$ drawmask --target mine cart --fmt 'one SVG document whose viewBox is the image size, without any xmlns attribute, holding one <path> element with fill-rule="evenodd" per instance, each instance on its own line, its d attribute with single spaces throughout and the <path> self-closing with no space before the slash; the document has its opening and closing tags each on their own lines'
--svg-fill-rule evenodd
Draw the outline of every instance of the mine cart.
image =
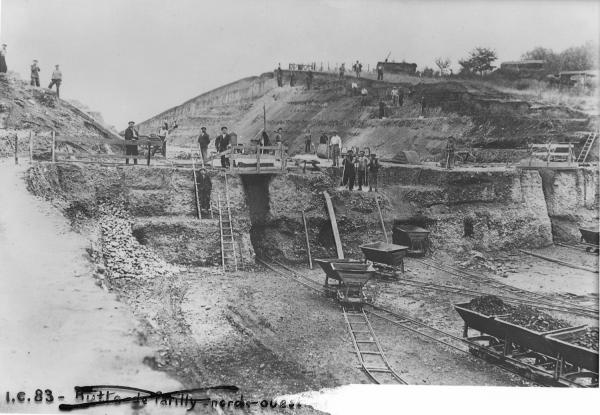
<svg viewBox="0 0 600 415">
<path fill-rule="evenodd" d="M 325 286 L 327 289 L 329 286 L 329 279 L 337 280 L 339 285 L 340 281 L 337 273 L 333 270 L 332 263 L 351 264 L 364 264 L 364 261 L 353 259 L 325 258 L 327 259 L 315 259 L 314 262 L 318 264 L 322 268 L 326 275 Z"/>
<path fill-rule="evenodd" d="M 521 366 L 525 366 L 550 378 L 560 382 L 573 382 L 577 379 L 587 378 L 593 384 L 598 382 L 598 352 L 569 342 L 578 333 L 582 330 L 586 330 L 585 326 L 568 327 L 550 331 L 541 332 L 518 325 L 505 320 L 511 314 L 493 315 L 486 315 L 470 309 L 468 303 L 454 304 L 455 309 L 464 321 L 463 337 L 473 345 L 479 345 L 478 348 L 471 347 L 471 352 L 489 357 Z M 468 328 L 480 331 L 480 336 L 468 337 Z M 581 373 L 580 368 L 587 369 Z"/>
<path fill-rule="evenodd" d="M 393 242 L 397 244 L 407 246 L 409 247 L 407 253 L 410 256 L 424 256 L 427 252 L 429 248 L 429 231 L 418 226 L 405 224 L 398 224 L 393 229 Z"/>
<path fill-rule="evenodd" d="M 590 333 L 590 330 L 595 330 L 597 336 L 591 341 L 598 342 L 597 338 L 598 328 L 591 328 L 583 327 L 548 335 L 547 337 L 551 347 L 555 353 L 560 358 L 561 362 L 567 362 L 574 365 L 578 368 L 587 369 L 595 374 L 595 381 L 598 382 L 599 359 L 599 352 L 591 348 L 591 344 L 587 347 L 574 343 L 581 341 L 577 339 L 585 338 L 586 334 Z M 570 375 L 574 377 L 583 375 L 579 370 Z M 567 373 L 565 376 L 569 376 Z"/>
<path fill-rule="evenodd" d="M 599 231 L 597 228 L 589 227 L 587 228 L 579 228 L 581 235 L 581 241 L 591 245 L 595 245 L 598 246 L 599 244 Z"/>
<path fill-rule="evenodd" d="M 336 275 L 335 279 L 340 281 L 337 291 L 337 297 L 340 302 L 346 306 L 355 307 L 361 307 L 365 300 L 365 296 L 363 292 L 363 286 L 375 275 L 375 270 L 372 265 L 363 263 L 353 263 L 349 262 L 345 263 L 331 262 L 331 268 Z"/>
<path fill-rule="evenodd" d="M 400 267 L 402 272 L 404 272 L 404 258 L 408 250 L 408 246 L 398 245 L 381 242 L 375 242 L 359 246 L 360 247 L 366 259 L 370 262 L 388 265 L 394 267 Z"/>
</svg>

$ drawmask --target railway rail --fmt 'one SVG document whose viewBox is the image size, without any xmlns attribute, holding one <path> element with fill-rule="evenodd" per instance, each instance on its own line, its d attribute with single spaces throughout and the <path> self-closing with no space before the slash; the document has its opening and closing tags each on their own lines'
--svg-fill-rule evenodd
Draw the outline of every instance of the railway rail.
<svg viewBox="0 0 600 415">
<path fill-rule="evenodd" d="M 408 383 L 395 372 L 389 363 L 382 349 L 379 341 L 366 314 L 363 310 L 355 311 L 350 311 L 343 307 L 342 309 L 345 321 L 352 340 L 355 351 L 361 368 L 375 384 L 392 383 L 407 385 Z"/>
<path fill-rule="evenodd" d="M 443 271 L 449 274 L 471 280 L 477 282 L 484 282 L 488 285 L 496 289 L 519 295 L 527 298 L 531 305 L 550 307 L 555 307 L 569 309 L 578 313 L 584 313 L 588 315 L 598 316 L 598 309 L 588 308 L 564 299 L 559 298 L 555 298 L 545 295 L 522 289 L 497 281 L 490 277 L 481 274 L 477 274 L 449 265 L 437 262 L 437 263 L 415 258 L 410 259 L 430 267 Z"/>
<path fill-rule="evenodd" d="M 537 308 L 549 310 L 591 318 L 598 318 L 598 311 L 584 309 L 577 307 L 562 306 L 561 304 L 549 305 L 545 303 L 541 303 L 535 300 L 529 300 L 525 298 L 520 298 L 503 295 L 498 295 L 504 302 L 509 303 L 533 306 Z M 415 280 L 403 279 L 400 281 L 404 285 L 412 286 L 424 289 L 440 291 L 455 294 L 462 295 L 466 297 L 489 295 L 489 293 L 485 292 L 447 285 Z"/>
<path fill-rule="evenodd" d="M 599 254 L 599 249 L 598 245 L 589 244 L 584 242 L 582 242 L 574 244 L 567 244 L 558 242 L 554 244 L 556 245 L 576 250 L 585 252 L 590 254 L 597 255 Z"/>
</svg>

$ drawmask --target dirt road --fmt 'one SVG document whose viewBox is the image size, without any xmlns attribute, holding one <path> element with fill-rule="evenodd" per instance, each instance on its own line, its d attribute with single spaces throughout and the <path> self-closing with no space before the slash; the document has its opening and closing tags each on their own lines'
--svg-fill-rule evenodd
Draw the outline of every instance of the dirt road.
<svg viewBox="0 0 600 415">
<path fill-rule="evenodd" d="M 59 211 L 28 193 L 22 177 L 25 168 L 0 159 L 0 385 L 15 394 L 23 390 L 31 399 L 30 403 L 5 404 L 4 397 L 0 403 L 0 412 L 54 412 L 58 411 L 58 399 L 51 404 L 33 403 L 35 389 L 51 389 L 54 396 L 65 395 L 65 403 L 74 402 L 74 385 L 115 384 L 128 385 L 151 389 L 175 390 L 181 385 L 163 372 L 153 371 L 142 363 L 145 356 L 152 354 L 152 350 L 136 342 L 136 324 L 129 309 L 110 294 L 94 284 L 86 251 L 89 241 L 83 236 L 72 231 L 69 224 Z M 122 412 L 130 412 L 131 408 L 121 404 Z M 106 409 L 98 408 L 102 414 Z"/>
</svg>

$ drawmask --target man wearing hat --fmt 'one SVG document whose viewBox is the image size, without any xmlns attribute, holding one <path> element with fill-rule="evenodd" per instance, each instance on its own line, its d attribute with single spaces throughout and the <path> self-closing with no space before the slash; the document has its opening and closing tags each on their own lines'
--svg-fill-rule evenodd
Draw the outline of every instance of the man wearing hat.
<svg viewBox="0 0 600 415">
<path fill-rule="evenodd" d="M 3 43 L 0 49 L 0 73 L 6 73 L 7 71 L 7 67 L 6 60 L 7 48 L 6 50 L 7 45 Z"/>
<path fill-rule="evenodd" d="M 215 144 L 217 152 L 221 153 L 226 151 L 229 146 L 231 141 L 231 137 L 228 133 L 228 129 L 225 125 L 221 129 L 221 134 L 215 138 Z M 225 154 L 221 154 L 221 166 L 225 168 L 229 167 L 230 163 L 229 162 L 229 158 Z"/>
<path fill-rule="evenodd" d="M 208 148 L 210 142 L 210 138 L 206 131 L 206 127 L 201 127 L 201 132 L 198 138 L 198 143 L 200 148 L 201 154 L 203 160 L 203 164 L 207 162 L 207 158 Z"/>
<path fill-rule="evenodd" d="M 138 131 L 134 127 L 135 123 L 131 120 L 128 124 L 128 127 L 125 131 L 125 140 L 131 140 L 136 141 L 139 139 L 139 135 Z M 132 144 L 126 144 L 126 155 L 138 156 L 138 147 L 136 144 L 130 145 Z M 137 165 L 137 158 L 133 160 L 135 165 Z M 129 164 L 129 158 L 126 158 L 126 164 Z"/>
<path fill-rule="evenodd" d="M 31 66 L 31 78 L 30 85 L 33 86 L 39 87 L 40 86 L 39 75 L 40 69 L 38 65 L 38 61 L 37 60 L 33 60 L 33 64 Z"/>
</svg>

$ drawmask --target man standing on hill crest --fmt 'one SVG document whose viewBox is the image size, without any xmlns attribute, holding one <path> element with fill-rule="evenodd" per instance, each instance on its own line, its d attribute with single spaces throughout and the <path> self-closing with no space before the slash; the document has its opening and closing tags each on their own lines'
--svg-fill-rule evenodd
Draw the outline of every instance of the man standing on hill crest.
<svg viewBox="0 0 600 415">
<path fill-rule="evenodd" d="M 7 45 L 3 43 L 0 49 L 0 73 L 6 73 L 7 71 L 6 55 L 7 53 Z"/>
<path fill-rule="evenodd" d="M 33 86 L 39 87 L 40 86 L 40 82 L 39 77 L 40 67 L 38 66 L 38 62 L 37 60 L 33 60 L 33 64 L 31 66 L 31 76 L 30 85 Z"/>
<path fill-rule="evenodd" d="M 377 65 L 377 80 L 379 80 L 383 81 L 383 72 L 384 70 L 382 62 Z"/>
<path fill-rule="evenodd" d="M 62 73 L 59 68 L 59 65 L 55 65 L 55 70 L 53 71 L 51 79 L 51 83 L 49 84 L 48 89 L 52 89 L 53 86 L 56 85 L 56 93 L 58 98 L 60 98 L 59 92 L 61 83 L 62 83 Z"/>
<path fill-rule="evenodd" d="M 201 132 L 198 138 L 198 142 L 200 149 L 202 159 L 204 164 L 208 161 L 207 160 L 208 147 L 210 143 L 210 138 L 206 131 L 206 127 L 201 127 Z"/>
<path fill-rule="evenodd" d="M 283 85 L 283 75 L 281 67 L 281 64 L 279 64 L 279 65 L 276 72 L 277 81 L 278 87 L 282 87 Z"/>
</svg>

